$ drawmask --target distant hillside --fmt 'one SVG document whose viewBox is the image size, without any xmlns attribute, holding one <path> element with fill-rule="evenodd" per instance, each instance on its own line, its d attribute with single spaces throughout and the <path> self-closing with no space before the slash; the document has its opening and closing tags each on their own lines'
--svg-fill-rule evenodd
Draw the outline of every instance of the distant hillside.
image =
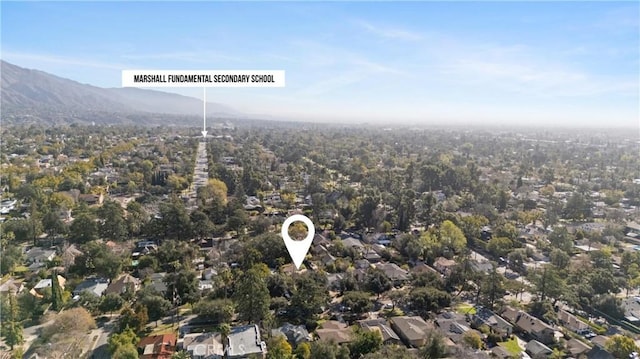
<svg viewBox="0 0 640 359">
<path fill-rule="evenodd" d="M 136 117 L 144 118 L 146 124 L 150 114 L 166 114 L 174 120 L 185 121 L 187 123 L 171 123 L 175 125 L 193 125 L 191 116 L 202 116 L 202 100 L 176 94 L 136 88 L 102 88 L 59 77 L 42 71 L 23 68 L 0 60 L 2 121 L 11 122 L 41 122 L 56 123 L 74 121 L 93 121 L 97 118 L 100 123 L 111 123 L 136 122 Z M 242 117 L 242 114 L 224 105 L 207 102 L 207 115 L 228 118 Z M 108 120 L 113 116 L 113 121 Z"/>
</svg>

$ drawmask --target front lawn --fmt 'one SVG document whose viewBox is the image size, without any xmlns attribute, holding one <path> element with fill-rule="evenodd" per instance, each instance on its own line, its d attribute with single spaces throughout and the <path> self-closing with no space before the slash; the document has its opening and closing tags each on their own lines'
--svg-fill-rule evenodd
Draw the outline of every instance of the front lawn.
<svg viewBox="0 0 640 359">
<path fill-rule="evenodd" d="M 159 324 L 156 328 L 155 324 L 151 324 L 146 328 L 151 330 L 150 331 L 148 335 L 155 335 L 162 334 L 173 333 L 177 332 L 177 326 L 173 325 L 170 323 L 167 324 Z"/>
<path fill-rule="evenodd" d="M 405 314 L 400 308 L 397 308 L 393 309 L 383 309 L 380 314 L 384 317 L 387 318 L 406 315 Z"/>
<path fill-rule="evenodd" d="M 456 307 L 456 311 L 461 314 L 468 314 L 472 315 L 476 314 L 476 308 L 473 306 L 469 304 L 465 303 L 461 303 Z"/>
<path fill-rule="evenodd" d="M 519 346 L 518 341 L 517 339 L 513 338 L 505 342 L 501 342 L 497 344 L 503 347 L 512 354 L 514 355 L 518 355 L 523 351 L 521 347 Z"/>
</svg>

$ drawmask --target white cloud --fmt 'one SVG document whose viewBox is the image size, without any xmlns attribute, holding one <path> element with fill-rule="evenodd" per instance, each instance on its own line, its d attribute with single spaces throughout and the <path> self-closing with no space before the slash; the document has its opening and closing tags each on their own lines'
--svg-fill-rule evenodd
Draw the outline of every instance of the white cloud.
<svg viewBox="0 0 640 359">
<path fill-rule="evenodd" d="M 422 39 L 423 36 L 420 33 L 398 28 L 391 27 L 380 25 L 375 25 L 369 22 L 364 20 L 359 19 L 352 22 L 360 28 L 370 33 L 382 38 L 398 40 L 415 41 Z"/>
<path fill-rule="evenodd" d="M 377 61 L 363 54 L 342 48 L 308 40 L 292 41 L 297 57 L 297 61 L 311 67 L 309 81 L 305 86 L 301 86 L 296 95 L 311 96 L 316 96 L 324 94 L 365 81 L 374 76 L 409 76 L 406 72 L 392 65 Z"/>
<path fill-rule="evenodd" d="M 561 96 L 566 97 L 582 97 L 609 94 L 616 94 L 626 96 L 637 96 L 638 90 L 638 82 L 627 77 L 601 74 L 563 60 L 549 56 L 541 50 L 519 45 L 509 46 L 503 46 L 492 44 L 487 44 L 480 46 L 471 45 L 451 50 L 445 55 L 441 54 L 439 58 L 439 67 L 442 73 L 462 84 L 485 85 L 489 89 L 500 89 L 523 94 L 547 97 Z"/>
</svg>

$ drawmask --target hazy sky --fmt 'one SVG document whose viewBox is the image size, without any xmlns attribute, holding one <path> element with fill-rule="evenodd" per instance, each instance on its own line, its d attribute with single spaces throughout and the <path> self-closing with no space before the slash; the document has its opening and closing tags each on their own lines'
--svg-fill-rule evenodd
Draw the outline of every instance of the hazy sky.
<svg viewBox="0 0 640 359">
<path fill-rule="evenodd" d="M 208 88 L 207 99 L 228 105 L 242 112 L 324 120 L 441 122 L 605 126 L 639 126 L 640 40 L 640 6 L 638 2 L 303 2 L 125 2 L 92 3 L 84 2 L 2 2 L 2 59 L 23 67 L 35 68 L 85 83 L 106 87 L 120 87 L 121 69 L 285 69 L 287 86 L 283 88 L 234 89 Z M 175 90 L 180 93 L 201 97 L 202 89 Z"/>
</svg>

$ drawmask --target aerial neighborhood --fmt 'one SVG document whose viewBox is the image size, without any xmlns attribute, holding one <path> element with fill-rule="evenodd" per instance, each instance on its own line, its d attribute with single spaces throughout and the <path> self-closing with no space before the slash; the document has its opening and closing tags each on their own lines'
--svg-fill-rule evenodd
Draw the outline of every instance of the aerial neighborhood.
<svg viewBox="0 0 640 359">
<path fill-rule="evenodd" d="M 227 358 L 454 358 L 463 355 L 474 358 L 627 358 L 636 355 L 640 323 L 640 201 L 638 142 L 619 134 L 461 131 L 372 128 L 349 131 L 327 127 L 306 131 L 277 126 L 255 129 L 253 123 L 220 123 L 204 138 L 194 129 L 169 129 L 77 125 L 49 128 L 24 125 L 3 129 L 1 185 L 2 271 L 2 348 L 9 356 L 31 358 Z M 294 266 L 279 233 L 284 219 L 296 213 L 311 218 L 316 229 L 311 247 L 299 270 Z M 307 231 L 300 222 L 288 231 Z M 285 141 L 294 130 L 299 141 Z"/>
</svg>

